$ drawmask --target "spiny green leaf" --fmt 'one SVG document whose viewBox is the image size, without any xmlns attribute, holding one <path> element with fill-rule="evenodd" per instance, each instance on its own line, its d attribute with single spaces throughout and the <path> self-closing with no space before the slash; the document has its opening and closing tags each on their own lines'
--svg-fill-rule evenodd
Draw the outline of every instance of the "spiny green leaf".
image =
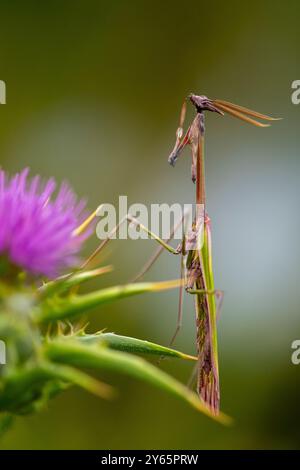
<svg viewBox="0 0 300 470">
<path fill-rule="evenodd" d="M 64 389 L 66 384 L 71 384 L 76 385 L 94 394 L 103 398 L 111 398 L 115 394 L 112 387 L 99 381 L 79 370 L 69 366 L 70 365 L 53 364 L 49 361 L 41 360 L 37 364 L 33 364 L 26 369 L 17 370 L 9 375 L 6 379 L 5 384 L 0 391 L 0 411 L 10 411 L 20 413 L 26 413 L 40 408 L 44 403 L 44 390 L 49 384 L 56 388 L 57 392 Z"/>
<path fill-rule="evenodd" d="M 49 299 L 42 303 L 41 307 L 41 311 L 38 311 L 35 317 L 37 322 L 56 321 L 74 317 L 107 302 L 111 302 L 123 298 L 148 292 L 164 290 L 175 288 L 179 286 L 181 281 L 175 280 L 173 281 L 136 283 L 111 287 L 96 291 L 83 295 L 73 295 L 66 298 L 56 297 Z"/>
<path fill-rule="evenodd" d="M 152 355 L 167 356 L 196 361 L 197 357 L 189 355 L 173 349 L 154 343 L 148 341 L 130 337 L 118 335 L 113 333 L 104 333 L 100 332 L 95 334 L 84 334 L 80 336 L 75 336 L 69 337 L 82 343 L 95 344 L 106 344 L 109 348 L 121 351 L 124 351 L 132 353 L 148 354 Z"/>
<path fill-rule="evenodd" d="M 224 424 L 230 423 L 230 418 L 221 413 L 217 416 L 213 415 L 205 405 L 200 400 L 197 395 L 175 379 L 143 359 L 133 355 L 123 352 L 114 351 L 104 347 L 92 345 L 79 344 L 79 342 L 71 341 L 53 340 L 45 346 L 45 355 L 52 361 L 71 365 L 77 367 L 87 367 L 108 370 L 129 375 L 133 377 L 150 383 L 157 387 L 162 389 L 186 402 L 197 410 L 214 419 Z"/>
<path fill-rule="evenodd" d="M 42 285 L 39 289 L 39 293 L 45 296 L 53 295 L 55 293 L 61 293 L 66 291 L 71 288 L 81 285 L 81 284 L 101 275 L 109 272 L 112 270 L 112 266 L 109 265 L 92 270 L 86 271 L 77 272 L 60 277 L 52 281 L 50 281 Z"/>
<path fill-rule="evenodd" d="M 86 374 L 79 370 L 69 366 L 55 364 L 55 365 L 46 362 L 42 366 L 44 372 L 54 379 L 58 379 L 64 382 L 73 384 L 78 386 L 94 394 L 103 398 L 111 398 L 116 394 L 111 386 L 101 382 Z"/>
<path fill-rule="evenodd" d="M 16 369 L 8 375 L 0 390 L 0 411 L 6 411 L 10 410 L 13 411 L 21 409 L 26 404 L 31 402 L 37 395 L 37 390 L 40 390 L 49 378 L 49 374 L 37 366 L 32 365 L 25 368 Z"/>
</svg>

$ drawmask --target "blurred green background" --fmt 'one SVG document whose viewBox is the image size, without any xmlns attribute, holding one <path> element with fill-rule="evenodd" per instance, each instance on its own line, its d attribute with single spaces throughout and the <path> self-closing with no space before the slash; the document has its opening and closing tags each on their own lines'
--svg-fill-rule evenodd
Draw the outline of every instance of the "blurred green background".
<svg viewBox="0 0 300 470">
<path fill-rule="evenodd" d="M 291 342 L 300 337 L 299 300 L 299 228 L 299 125 L 300 107 L 291 104 L 291 82 L 299 78 L 299 1 L 252 1 L 148 1 L 90 0 L 41 2 L 0 0 L 0 78 L 7 84 L 7 105 L 0 105 L 0 165 L 12 172 L 29 165 L 33 173 L 69 180 L 80 196 L 88 196 L 91 209 L 103 202 L 117 203 L 119 194 L 128 195 L 129 202 L 192 202 L 193 195 L 188 158 L 183 158 L 173 170 L 167 165 L 167 157 L 173 144 L 182 100 L 190 92 L 232 101 L 284 119 L 268 129 L 259 129 L 231 118 L 212 115 L 207 116 L 206 161 L 208 207 L 213 226 L 213 241 L 216 284 L 226 292 L 219 324 L 220 364 L 223 410 L 235 418 L 235 426 L 227 429 L 198 414 L 183 404 L 146 385 L 122 377 L 106 376 L 120 391 L 117 402 L 107 403 L 75 389 L 56 399 L 39 415 L 19 419 L 0 445 L 5 449 L 76 448 L 130 449 L 298 448 L 300 441 L 300 366 L 291 365 Z M 90 330 L 106 327 L 112 331 L 167 344 L 175 328 L 177 307 L 177 293 L 169 292 L 125 300 L 99 309 L 91 315 Z M 126 281 L 133 276 L 154 248 L 153 241 L 113 241 L 105 254 L 105 262 L 114 263 L 115 271 L 91 287 Z M 191 353 L 195 350 L 194 312 L 191 300 L 187 298 L 184 309 L 184 326 L 175 346 Z M 146 279 L 160 280 L 178 277 L 178 260 L 165 253 Z M 190 365 L 165 360 L 160 366 L 186 382 L 191 372 Z M 98 244 L 95 237 L 86 249 L 86 254 Z"/>
</svg>

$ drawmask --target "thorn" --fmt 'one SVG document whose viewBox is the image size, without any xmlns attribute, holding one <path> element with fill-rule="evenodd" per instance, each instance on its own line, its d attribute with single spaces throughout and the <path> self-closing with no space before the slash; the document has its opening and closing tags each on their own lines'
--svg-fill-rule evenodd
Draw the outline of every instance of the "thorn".
<svg viewBox="0 0 300 470">
<path fill-rule="evenodd" d="M 73 231 L 73 236 L 77 236 L 81 234 L 90 224 L 95 218 L 97 215 L 100 209 L 102 208 L 103 204 L 102 204 L 97 207 L 97 208 L 91 215 L 87 217 L 83 223 Z"/>
</svg>

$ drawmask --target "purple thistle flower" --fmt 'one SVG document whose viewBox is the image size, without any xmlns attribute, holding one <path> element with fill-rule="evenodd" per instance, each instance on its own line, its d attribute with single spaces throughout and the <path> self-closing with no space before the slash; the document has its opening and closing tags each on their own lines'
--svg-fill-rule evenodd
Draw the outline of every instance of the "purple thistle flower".
<svg viewBox="0 0 300 470">
<path fill-rule="evenodd" d="M 34 275 L 44 275 L 50 278 L 55 277 L 65 269 L 78 264 L 78 254 L 84 241 L 89 235 L 92 230 L 88 230 L 83 234 L 75 236 L 74 231 L 83 221 L 87 214 L 83 212 L 86 204 L 84 200 L 78 201 L 75 195 L 67 183 L 62 183 L 57 195 L 53 197 L 56 187 L 56 182 L 51 178 L 43 185 L 39 176 L 28 179 L 29 170 L 25 169 L 20 173 L 9 179 L 4 171 L 0 170 L 0 257 L 6 257 L 10 263 Z"/>
</svg>

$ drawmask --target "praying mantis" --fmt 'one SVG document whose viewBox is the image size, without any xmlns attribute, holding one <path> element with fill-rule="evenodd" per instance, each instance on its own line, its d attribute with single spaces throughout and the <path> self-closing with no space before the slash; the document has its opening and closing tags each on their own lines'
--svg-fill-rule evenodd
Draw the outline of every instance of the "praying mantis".
<svg viewBox="0 0 300 470">
<path fill-rule="evenodd" d="M 217 313 L 216 297 L 222 298 L 223 293 L 215 289 L 212 262 L 211 224 L 205 208 L 206 201 L 204 163 L 204 140 L 205 128 L 204 115 L 205 111 L 215 112 L 223 116 L 226 113 L 258 127 L 268 127 L 270 124 L 256 120 L 272 121 L 277 119 L 229 102 L 221 100 L 212 100 L 203 95 L 190 94 L 189 99 L 196 109 L 196 116 L 183 137 L 183 127 L 186 111 L 186 101 L 182 107 L 179 126 L 176 133 L 176 143 L 168 159 L 169 163 L 174 166 L 186 144 L 191 146 L 192 154 L 191 177 L 196 186 L 196 213 L 191 233 L 187 237 L 187 244 L 193 239 L 200 239 L 199 227 L 202 227 L 203 232 L 200 245 L 194 249 L 189 250 L 186 263 L 187 276 L 186 291 L 195 295 L 196 324 L 197 332 L 198 370 L 197 379 L 197 392 L 214 415 L 218 414 L 220 407 L 220 394 L 218 360 L 217 329 Z M 198 209 L 202 207 L 202 212 Z"/>
<path fill-rule="evenodd" d="M 183 283 L 187 293 L 192 294 L 195 299 L 196 325 L 197 334 L 196 339 L 198 359 L 197 370 L 197 393 L 212 414 L 218 415 L 220 408 L 220 394 L 218 357 L 217 324 L 218 309 L 217 300 L 221 301 L 223 294 L 220 290 L 215 290 L 212 261 L 211 223 L 206 211 L 206 203 L 204 157 L 205 111 L 215 112 L 223 116 L 227 114 L 258 127 L 268 127 L 270 122 L 278 119 L 257 112 L 222 100 L 212 100 L 203 95 L 190 94 L 189 99 L 197 113 L 184 135 L 183 128 L 187 108 L 185 100 L 181 110 L 179 126 L 176 133 L 176 142 L 168 160 L 173 167 L 187 144 L 191 147 L 192 158 L 191 173 L 192 180 L 196 185 L 196 209 L 191 229 L 184 235 L 181 243 L 177 248 L 173 248 L 169 243 L 172 236 L 166 241 L 152 232 L 131 215 L 127 214 L 102 242 L 94 253 L 85 263 L 84 267 L 101 251 L 108 241 L 117 231 L 120 225 L 124 222 L 133 223 L 159 243 L 159 247 L 134 280 L 140 279 L 150 268 L 164 249 L 175 255 L 181 254 L 181 277 L 183 281 L 180 286 L 177 326 L 171 342 L 173 343 L 181 327 L 182 317 Z"/>
</svg>

